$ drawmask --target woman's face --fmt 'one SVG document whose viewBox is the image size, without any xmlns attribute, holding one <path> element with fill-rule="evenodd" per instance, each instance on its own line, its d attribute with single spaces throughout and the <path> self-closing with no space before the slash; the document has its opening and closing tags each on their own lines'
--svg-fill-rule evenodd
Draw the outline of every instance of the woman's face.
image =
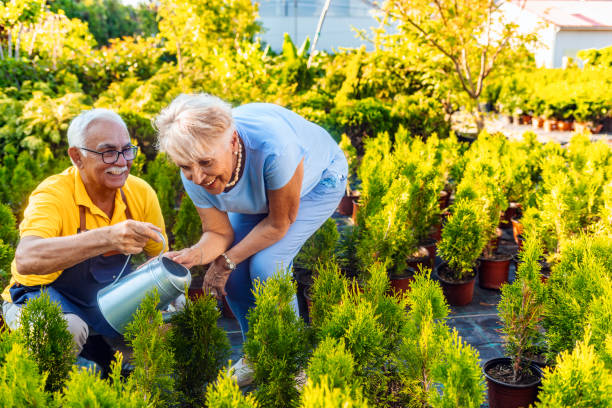
<svg viewBox="0 0 612 408">
<path fill-rule="evenodd" d="M 234 152 L 238 151 L 238 137 L 235 131 L 231 130 L 227 131 L 232 133 L 231 138 L 222 137 L 215 143 L 211 145 L 210 153 L 198 153 L 196 161 L 184 162 L 178 159 L 177 164 L 187 179 L 204 188 L 211 194 L 219 194 L 224 191 L 226 186 L 233 178 L 237 157 Z"/>
</svg>

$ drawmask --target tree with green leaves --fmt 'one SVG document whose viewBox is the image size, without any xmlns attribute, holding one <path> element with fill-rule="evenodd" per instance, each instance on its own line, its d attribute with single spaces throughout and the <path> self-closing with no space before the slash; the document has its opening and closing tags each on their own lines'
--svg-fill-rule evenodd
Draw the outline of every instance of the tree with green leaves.
<svg viewBox="0 0 612 408">
<path fill-rule="evenodd" d="M 235 380 L 228 374 L 227 370 L 221 369 L 216 382 L 210 382 L 206 389 L 206 407 L 211 408 L 257 408 L 260 406 L 255 398 L 251 395 L 244 395 L 240 390 Z"/>
<path fill-rule="evenodd" d="M 512 48 L 535 40 L 534 35 L 521 33 L 516 23 L 508 20 L 502 11 L 504 3 L 511 3 L 507 1 L 481 0 L 436 0 L 432 1 L 418 0 L 390 0 L 384 3 L 383 10 L 399 23 L 400 32 L 414 39 L 423 50 L 431 54 L 431 58 L 441 61 L 449 65 L 449 72 L 458 86 L 458 90 L 466 94 L 471 103 L 479 132 L 484 127 L 483 119 L 479 104 L 480 98 L 486 85 L 486 80 L 497 67 L 506 62 L 504 56 L 512 53 Z"/>
</svg>

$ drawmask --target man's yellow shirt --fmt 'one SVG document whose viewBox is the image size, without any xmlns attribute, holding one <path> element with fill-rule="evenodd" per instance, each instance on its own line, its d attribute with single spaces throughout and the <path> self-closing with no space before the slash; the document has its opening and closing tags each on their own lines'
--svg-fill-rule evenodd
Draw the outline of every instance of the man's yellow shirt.
<svg viewBox="0 0 612 408">
<path fill-rule="evenodd" d="M 48 177 L 30 195 L 28 205 L 25 211 L 23 220 L 20 224 L 20 237 L 33 236 L 44 238 L 60 237 L 74 235 L 80 226 L 79 213 L 80 204 L 86 208 L 85 214 L 87 230 L 113 225 L 126 220 L 125 204 L 118 189 L 116 194 L 113 215 L 110 219 L 105 213 L 94 204 L 87 193 L 77 168 L 73 166 L 59 174 Z M 163 217 L 157 196 L 151 186 L 145 181 L 137 177 L 130 175 L 122 189 L 125 195 L 133 220 L 148 222 L 161 228 L 167 241 Z M 3 299 L 10 302 L 11 298 L 8 289 L 16 282 L 28 286 L 42 285 L 51 283 L 61 274 L 62 270 L 44 275 L 22 275 L 17 271 L 14 259 L 11 266 L 12 277 L 9 285 L 2 294 Z M 151 257 L 162 251 L 162 244 L 151 240 L 145 245 L 144 252 Z"/>
</svg>

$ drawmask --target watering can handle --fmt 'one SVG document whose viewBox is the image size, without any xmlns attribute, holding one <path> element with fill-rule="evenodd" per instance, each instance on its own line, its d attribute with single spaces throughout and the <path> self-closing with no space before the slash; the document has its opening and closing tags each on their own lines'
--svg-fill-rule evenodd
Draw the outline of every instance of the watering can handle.
<svg viewBox="0 0 612 408">
<path fill-rule="evenodd" d="M 160 261 L 164 253 L 168 251 L 167 243 L 164 236 L 162 232 L 157 232 L 160 237 L 162 240 L 162 245 L 163 243 L 162 250 L 158 256 L 158 258 Z M 165 251 L 163 250 L 166 249 Z"/>
</svg>

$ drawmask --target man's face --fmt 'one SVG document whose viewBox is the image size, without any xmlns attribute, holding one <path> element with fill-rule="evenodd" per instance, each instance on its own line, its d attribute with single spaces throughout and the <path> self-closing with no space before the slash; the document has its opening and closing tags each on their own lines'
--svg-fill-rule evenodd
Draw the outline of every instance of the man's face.
<svg viewBox="0 0 612 408">
<path fill-rule="evenodd" d="M 117 161 L 111 164 L 104 163 L 101 155 L 91 152 L 86 152 L 86 156 L 82 157 L 82 167 L 79 169 L 83 177 L 84 182 L 97 190 L 104 189 L 115 190 L 122 187 L 125 183 L 132 165 L 132 161 L 127 161 L 121 153 Z M 86 134 L 85 145 L 81 146 L 101 153 L 109 150 L 122 151 L 130 146 L 130 139 L 126 130 L 118 124 L 109 120 L 101 119 L 91 123 L 87 130 Z"/>
</svg>

